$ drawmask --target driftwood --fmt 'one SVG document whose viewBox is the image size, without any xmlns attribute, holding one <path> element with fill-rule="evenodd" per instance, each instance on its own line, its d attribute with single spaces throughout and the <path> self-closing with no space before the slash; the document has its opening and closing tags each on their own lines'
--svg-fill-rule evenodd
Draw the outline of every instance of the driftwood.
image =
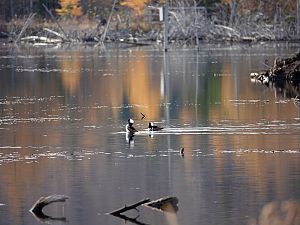
<svg viewBox="0 0 300 225">
<path fill-rule="evenodd" d="M 43 30 L 55 35 L 63 39 L 64 39 L 64 36 L 61 34 L 48 28 L 43 28 Z"/>
<path fill-rule="evenodd" d="M 276 58 L 273 63 L 269 66 L 267 61 L 264 63 L 267 68 L 267 70 L 251 73 L 250 76 L 251 82 L 255 83 L 259 83 L 267 86 L 268 87 L 273 89 L 277 96 L 282 96 L 285 98 L 294 100 L 294 104 L 298 109 L 300 106 L 299 102 L 300 90 L 299 86 L 300 82 L 300 53 L 298 53 L 294 56 L 289 58 L 282 59 Z"/>
<path fill-rule="evenodd" d="M 61 39 L 50 38 L 46 37 L 38 36 L 28 36 L 20 39 L 23 41 L 27 41 L 37 43 L 35 42 L 41 43 L 54 44 L 61 43 Z"/>
<path fill-rule="evenodd" d="M 178 198 L 174 197 L 167 196 L 150 202 L 144 205 L 146 206 L 166 212 L 170 212 L 175 213 L 178 211 L 178 205 L 177 207 L 178 202 Z"/>
<path fill-rule="evenodd" d="M 52 217 L 47 215 L 43 213 L 43 208 L 48 205 L 55 202 L 65 202 L 68 197 L 64 195 L 50 195 L 52 196 L 43 197 L 39 198 L 37 202 L 34 204 L 30 210 L 31 213 L 40 221 L 46 221 L 53 220 L 66 221 L 66 218 L 64 217 Z"/>
<path fill-rule="evenodd" d="M 285 81 L 290 82 L 295 84 L 299 84 L 300 82 L 300 53 L 298 53 L 294 56 L 289 58 L 284 59 L 280 59 L 276 58 L 273 63 L 273 66 L 269 67 L 268 70 L 260 72 L 261 73 L 251 73 L 250 76 L 254 81 L 257 81 L 267 85 L 271 82 L 280 82 Z"/>
<path fill-rule="evenodd" d="M 109 213 L 109 214 L 114 215 L 114 216 L 119 215 L 129 210 L 133 209 L 137 210 L 136 208 L 139 206 L 144 204 L 150 202 L 150 199 L 148 198 L 143 200 L 142 200 L 134 204 L 127 206 L 126 205 L 122 208 L 121 208 Z"/>
<path fill-rule="evenodd" d="M 171 213 L 176 213 L 178 210 L 178 199 L 175 197 L 170 197 L 168 196 L 155 200 L 152 201 L 148 198 L 140 201 L 131 205 L 127 206 L 126 205 L 122 208 L 116 210 L 109 213 L 110 214 L 117 217 L 125 220 L 126 221 L 124 222 L 129 221 L 136 224 L 143 225 L 148 225 L 145 223 L 141 222 L 137 220 L 138 216 L 134 218 L 131 218 L 123 214 L 123 213 L 133 209 L 137 210 L 137 207 L 141 205 L 164 212 Z M 168 214 L 171 215 L 173 214 Z"/>
</svg>

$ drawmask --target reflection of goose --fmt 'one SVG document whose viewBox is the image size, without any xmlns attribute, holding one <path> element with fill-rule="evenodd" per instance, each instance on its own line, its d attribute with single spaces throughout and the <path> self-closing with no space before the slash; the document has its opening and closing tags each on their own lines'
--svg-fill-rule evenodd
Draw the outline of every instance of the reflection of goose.
<svg viewBox="0 0 300 225">
<path fill-rule="evenodd" d="M 155 125 L 154 124 L 153 122 L 149 122 L 148 129 L 150 131 L 158 131 L 164 129 Z"/>
<path fill-rule="evenodd" d="M 181 148 L 180 151 L 181 156 L 184 156 L 184 148 Z"/>
<path fill-rule="evenodd" d="M 129 145 L 130 148 L 134 147 L 134 138 L 133 140 L 134 134 L 133 133 L 127 132 L 126 135 L 126 141 Z"/>
<path fill-rule="evenodd" d="M 134 121 L 132 119 L 128 119 L 128 124 L 126 126 L 126 132 L 133 134 L 134 133 L 139 131 L 137 130 L 133 127 Z"/>
</svg>

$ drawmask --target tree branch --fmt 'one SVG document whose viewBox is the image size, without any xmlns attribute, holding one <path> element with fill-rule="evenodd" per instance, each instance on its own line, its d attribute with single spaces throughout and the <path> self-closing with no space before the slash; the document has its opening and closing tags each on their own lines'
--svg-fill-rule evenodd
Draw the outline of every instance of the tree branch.
<svg viewBox="0 0 300 225">
<path fill-rule="evenodd" d="M 135 208 L 143 204 L 150 202 L 150 199 L 148 198 L 143 200 L 142 200 L 134 204 L 127 206 L 126 205 L 122 208 L 121 208 L 109 213 L 110 214 L 116 216 L 120 215 L 120 214 L 132 209 L 137 209 Z"/>
</svg>

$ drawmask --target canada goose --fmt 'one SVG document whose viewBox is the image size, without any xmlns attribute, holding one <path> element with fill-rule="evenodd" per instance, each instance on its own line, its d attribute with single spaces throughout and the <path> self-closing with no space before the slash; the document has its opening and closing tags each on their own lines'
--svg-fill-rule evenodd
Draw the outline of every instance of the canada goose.
<svg viewBox="0 0 300 225">
<path fill-rule="evenodd" d="M 126 128 L 126 132 L 131 133 L 133 134 L 134 133 L 139 131 L 137 130 L 133 127 L 134 121 L 133 119 L 128 119 L 128 123 L 125 128 Z"/>
</svg>

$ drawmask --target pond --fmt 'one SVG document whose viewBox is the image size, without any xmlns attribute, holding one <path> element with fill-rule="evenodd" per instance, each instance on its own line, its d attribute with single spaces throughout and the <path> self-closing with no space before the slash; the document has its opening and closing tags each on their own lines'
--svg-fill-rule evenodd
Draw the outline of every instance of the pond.
<svg viewBox="0 0 300 225">
<path fill-rule="evenodd" d="M 151 46 L 130 48 L 107 46 L 105 51 L 88 46 L 50 48 L 27 46 L 14 47 L 2 44 L 0 50 L 0 224 L 12 225 L 49 223 L 54 224 L 124 224 L 126 220 L 107 214 L 112 211 L 148 198 L 154 200 L 167 196 L 174 196 L 179 200 L 177 213 L 165 213 L 142 206 L 124 213 L 129 219 L 127 224 L 178 225 L 205 225 L 209 224 L 228 225 L 249 224 L 253 225 L 284 224 L 300 224 L 300 107 L 291 94 L 287 95 L 283 89 L 251 82 L 248 74 L 267 68 L 267 64 L 271 65 L 276 57 L 289 57 L 299 50 L 298 44 L 259 43 L 252 45 L 202 44 L 199 51 L 189 48 L 174 48 L 165 53 L 158 48 Z M 40 197 L 60 193 L 69 197 L 65 203 L 54 203 L 46 207 L 44 213 L 50 217 L 38 218 L 28 211 Z M 129 118 L 134 119 L 134 126 L 139 132 L 129 139 L 125 132 L 125 126 Z M 165 128 L 157 132 L 147 132 L 149 121 Z M 184 147 L 184 156 L 178 151 Z"/>
</svg>

